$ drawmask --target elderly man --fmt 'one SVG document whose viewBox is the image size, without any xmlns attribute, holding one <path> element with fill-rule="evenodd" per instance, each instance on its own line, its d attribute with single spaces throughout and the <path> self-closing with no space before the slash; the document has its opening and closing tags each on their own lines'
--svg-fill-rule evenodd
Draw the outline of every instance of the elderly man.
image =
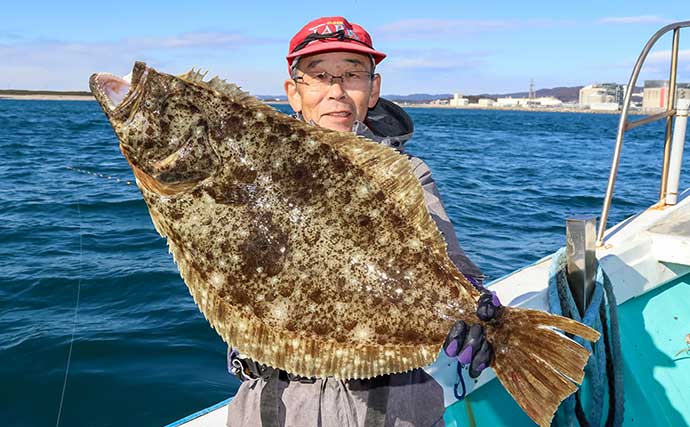
<svg viewBox="0 0 690 427">
<path fill-rule="evenodd" d="M 229 407 L 228 426 L 420 426 L 443 425 L 444 401 L 442 387 L 421 369 L 401 374 L 389 375 L 368 380 L 349 380 L 303 378 L 256 363 L 231 350 L 229 354 L 229 369 L 244 381 Z M 413 130 L 412 120 L 400 107 L 380 97 L 381 77 L 374 68 L 386 55 L 374 49 L 370 35 L 363 28 L 340 17 L 324 17 L 308 23 L 291 39 L 287 59 L 290 75 L 284 86 L 290 104 L 299 119 L 331 130 L 352 132 L 401 151 L 405 142 L 411 138 Z M 477 266 L 469 260 L 460 246 L 428 168 L 420 159 L 409 156 L 413 169 L 424 190 L 428 210 L 446 239 L 449 255 L 460 271 L 481 290 L 483 275 Z M 460 322 L 453 327 L 444 346 L 446 354 L 469 366 L 470 375 L 476 377 L 490 362 L 492 355 L 491 346 L 484 341 L 481 327 Z M 490 294 L 484 293 L 477 313 L 482 318 L 491 318 L 497 308 L 491 304 Z"/>
</svg>

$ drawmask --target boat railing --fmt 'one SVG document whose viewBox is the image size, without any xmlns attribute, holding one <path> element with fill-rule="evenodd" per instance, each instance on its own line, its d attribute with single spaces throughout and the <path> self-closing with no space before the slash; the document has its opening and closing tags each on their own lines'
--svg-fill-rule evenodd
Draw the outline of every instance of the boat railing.
<svg viewBox="0 0 690 427">
<path fill-rule="evenodd" d="M 616 179 L 624 136 L 625 132 L 639 126 L 659 120 L 666 119 L 664 152 L 658 206 L 669 204 L 666 200 L 669 179 L 669 167 L 671 156 L 673 119 L 678 113 L 676 106 L 676 95 L 677 89 L 676 84 L 679 49 L 679 35 L 681 28 L 690 27 L 690 21 L 683 21 L 667 25 L 655 33 L 646 44 L 636 62 L 628 84 L 623 103 L 617 134 L 612 164 L 602 210 L 597 237 L 597 245 L 601 246 L 603 242 Z M 673 30 L 669 87 L 666 107 L 666 111 L 633 121 L 628 121 L 628 114 L 634 89 L 644 62 L 655 43 L 665 34 Z"/>
</svg>

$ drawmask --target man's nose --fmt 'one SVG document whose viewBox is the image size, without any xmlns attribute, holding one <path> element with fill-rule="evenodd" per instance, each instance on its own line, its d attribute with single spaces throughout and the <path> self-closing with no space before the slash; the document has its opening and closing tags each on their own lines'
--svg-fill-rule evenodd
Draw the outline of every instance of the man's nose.
<svg viewBox="0 0 690 427">
<path fill-rule="evenodd" d="M 332 79 L 327 93 L 328 97 L 334 99 L 341 99 L 347 96 L 346 92 L 342 86 L 342 79 Z"/>
</svg>

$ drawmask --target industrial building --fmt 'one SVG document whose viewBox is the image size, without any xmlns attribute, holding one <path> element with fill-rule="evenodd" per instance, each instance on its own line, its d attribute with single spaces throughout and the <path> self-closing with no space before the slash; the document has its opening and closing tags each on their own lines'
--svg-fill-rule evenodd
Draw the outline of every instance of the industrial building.
<svg viewBox="0 0 690 427">
<path fill-rule="evenodd" d="M 642 106 L 643 110 L 652 111 L 662 110 L 667 108 L 669 85 L 669 80 L 645 80 L 644 85 Z M 690 99 L 690 83 L 677 83 L 676 88 L 676 100 L 681 98 Z"/>
<path fill-rule="evenodd" d="M 626 90 L 626 85 L 620 85 L 616 83 L 604 83 L 602 84 L 594 84 L 582 87 L 579 92 L 579 103 L 581 106 L 599 110 L 616 110 L 622 105 Z"/>
<path fill-rule="evenodd" d="M 559 99 L 552 97 L 526 98 L 518 98 L 507 97 L 503 98 L 497 98 L 495 106 L 504 107 L 560 107 L 563 103 Z"/>
</svg>

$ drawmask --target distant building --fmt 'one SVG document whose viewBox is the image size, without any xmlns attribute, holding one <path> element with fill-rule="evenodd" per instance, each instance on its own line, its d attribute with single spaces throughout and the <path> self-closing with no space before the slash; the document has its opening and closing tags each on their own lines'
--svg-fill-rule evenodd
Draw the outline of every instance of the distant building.
<svg viewBox="0 0 690 427">
<path fill-rule="evenodd" d="M 518 98 L 507 97 L 505 98 L 497 98 L 496 103 L 498 106 L 505 107 L 517 106 L 518 104 Z"/>
<path fill-rule="evenodd" d="M 560 100 L 554 97 L 541 97 L 532 99 L 528 98 L 517 98 L 507 97 L 505 98 L 497 98 L 495 105 L 502 107 L 531 107 L 535 108 L 544 107 L 558 107 L 564 104 Z"/>
<path fill-rule="evenodd" d="M 536 102 L 539 106 L 546 107 L 558 107 L 562 106 L 563 102 L 560 100 L 554 97 L 541 97 L 533 100 L 533 102 L 537 101 Z"/>
<path fill-rule="evenodd" d="M 669 95 L 669 80 L 645 80 L 644 84 L 642 104 L 642 109 L 650 111 L 666 109 Z M 690 99 L 690 83 L 677 83 L 676 88 L 676 99 L 683 98 Z"/>
<path fill-rule="evenodd" d="M 594 111 L 618 111 L 620 108 L 619 104 L 614 102 L 604 102 L 602 103 L 593 103 L 589 104 L 589 108 Z"/>
<path fill-rule="evenodd" d="M 478 101 L 478 105 L 481 106 L 486 107 L 490 107 L 496 105 L 496 101 L 490 98 L 480 98 Z"/>
<path fill-rule="evenodd" d="M 626 85 L 621 85 L 614 83 L 604 83 L 602 84 L 594 84 L 583 87 L 579 92 L 579 104 L 583 106 L 589 106 L 593 104 L 603 104 L 614 103 L 618 105 L 622 105 L 624 98 L 626 89 Z"/>
<path fill-rule="evenodd" d="M 465 106 L 469 104 L 469 99 L 461 97 L 463 95 L 459 93 L 455 93 L 449 103 L 450 106 Z"/>
<path fill-rule="evenodd" d="M 496 105 L 503 107 L 514 107 L 516 106 L 527 107 L 529 103 L 534 101 L 528 98 L 517 98 L 507 97 L 505 98 L 497 98 Z"/>
</svg>

